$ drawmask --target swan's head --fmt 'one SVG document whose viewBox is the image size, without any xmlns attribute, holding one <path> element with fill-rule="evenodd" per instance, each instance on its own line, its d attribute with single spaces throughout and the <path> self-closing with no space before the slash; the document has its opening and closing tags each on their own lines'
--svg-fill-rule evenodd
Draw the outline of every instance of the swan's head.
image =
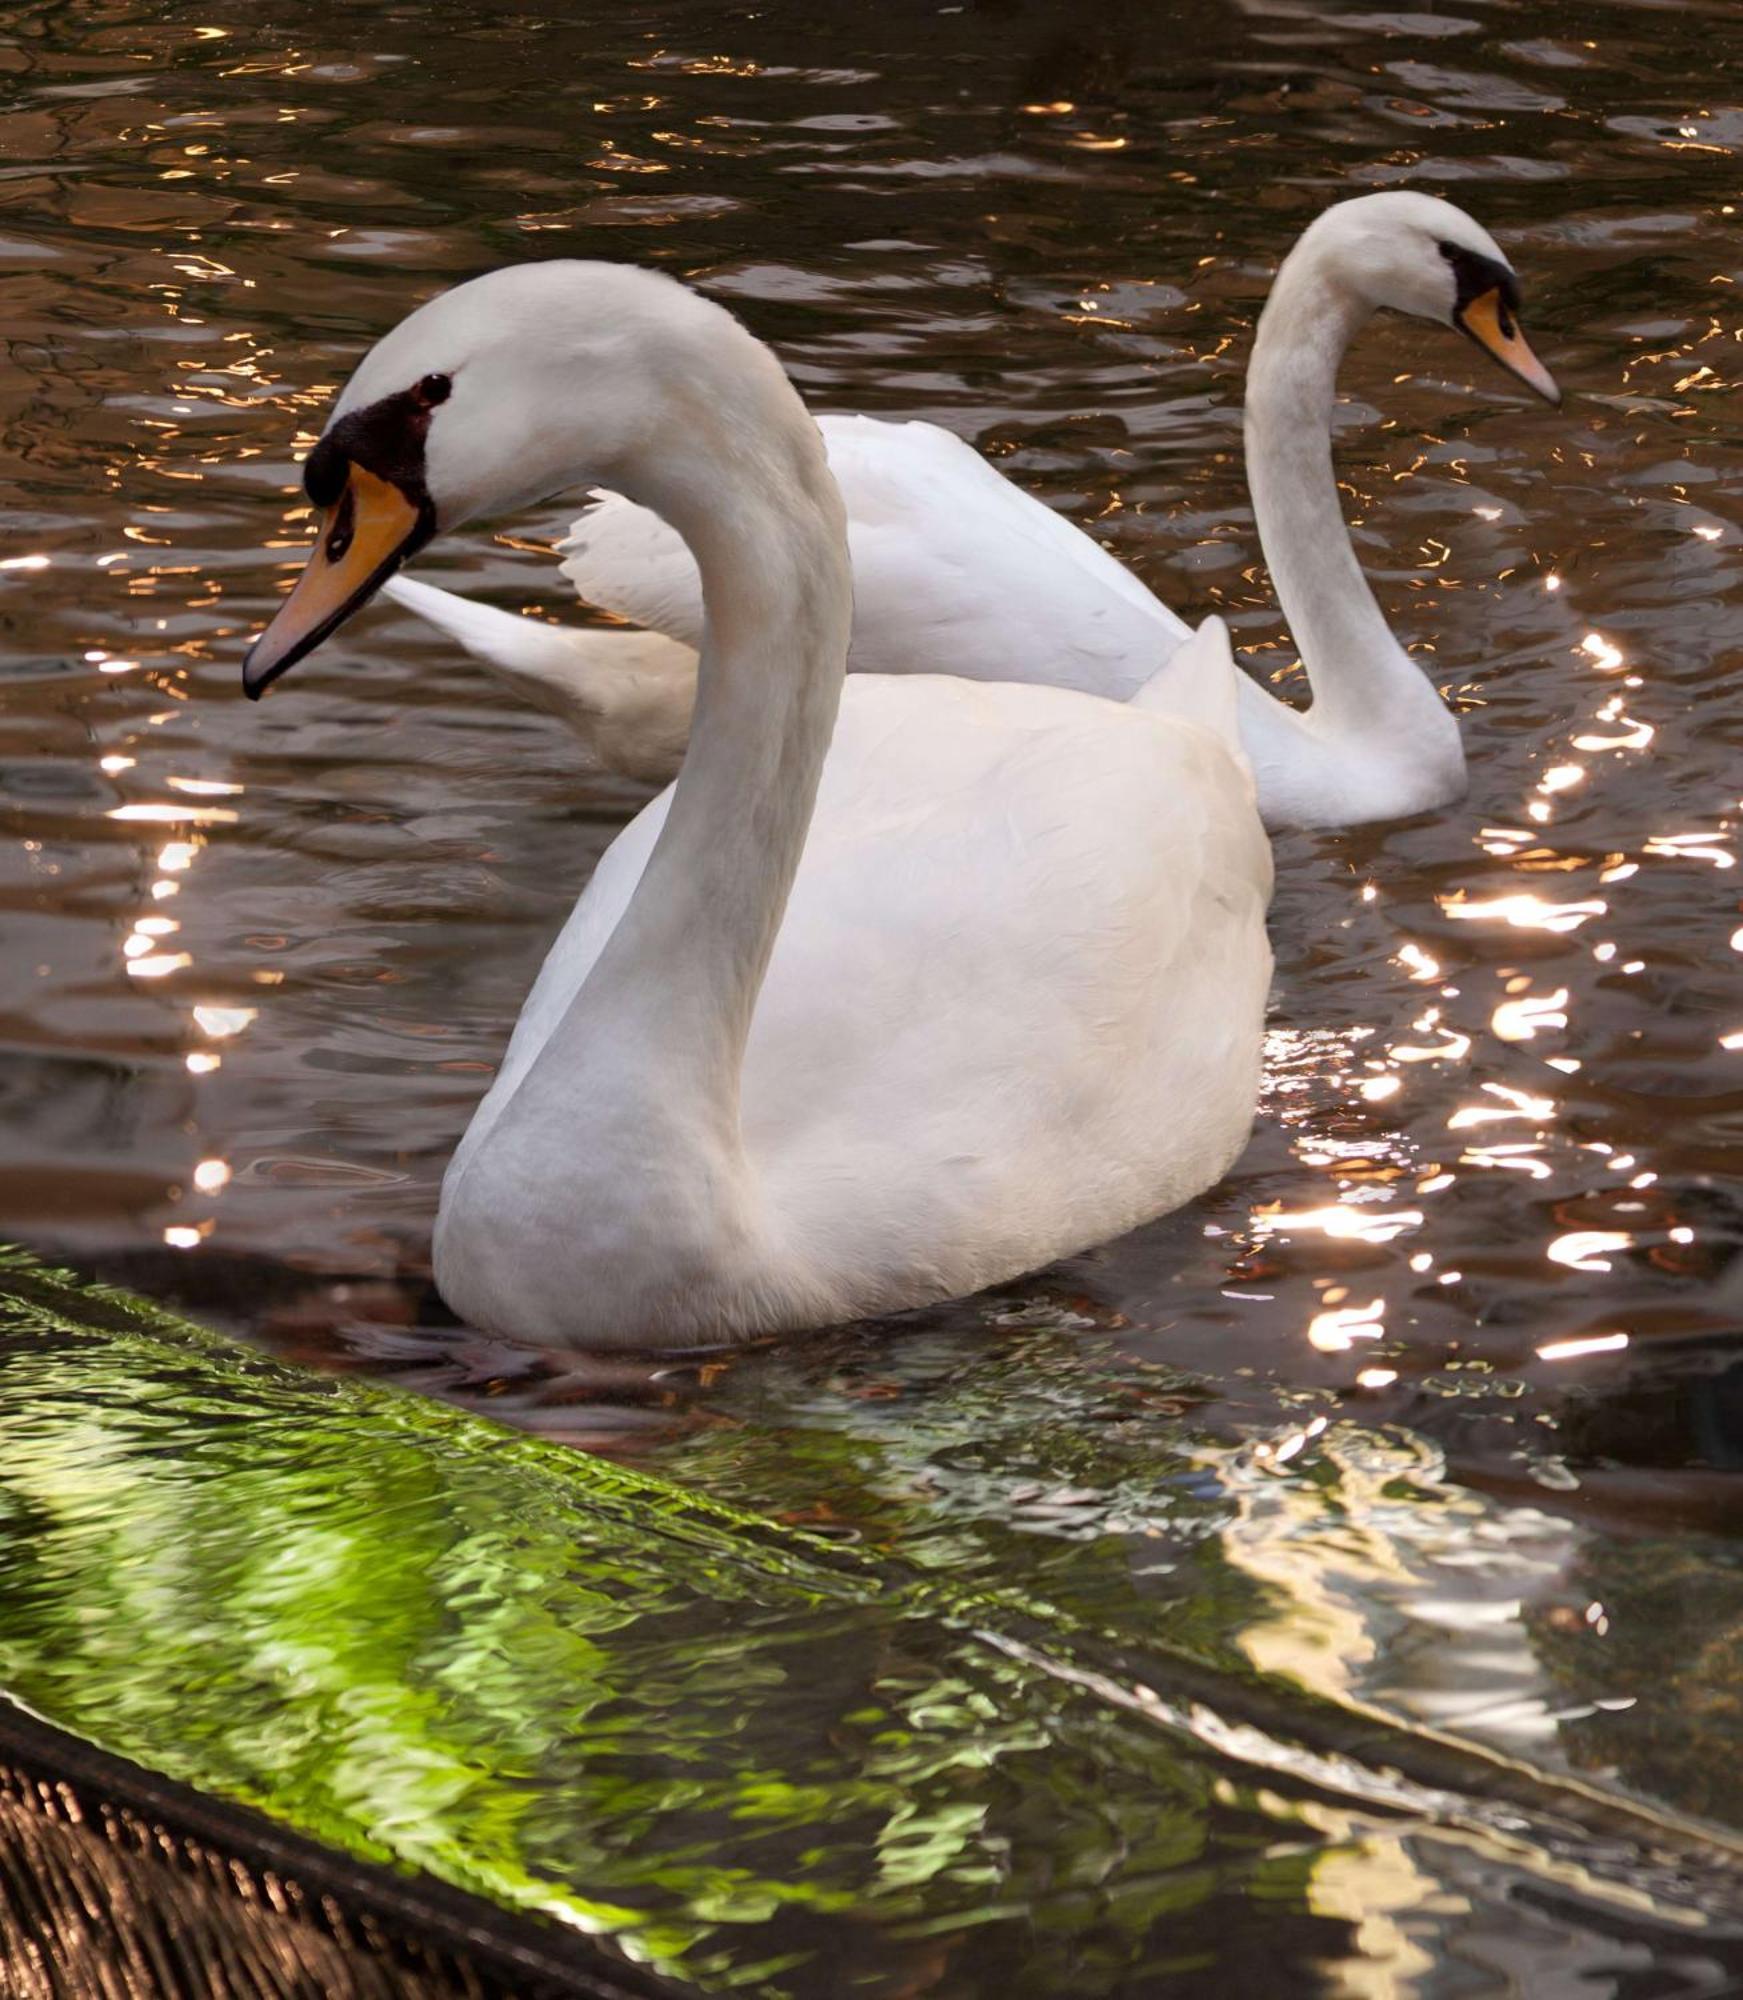
<svg viewBox="0 0 1743 2000">
<path fill-rule="evenodd" d="M 765 374 L 787 387 L 774 361 L 727 312 L 665 276 L 626 265 L 557 261 L 499 269 L 425 303 L 375 345 L 348 383 L 304 469 L 304 487 L 318 517 L 318 535 L 302 577 L 244 661 L 244 689 L 253 697 L 345 623 L 430 538 L 479 515 L 521 506 L 585 482 L 633 492 L 636 471 L 698 421 L 699 389 L 722 350 L 733 351 L 735 383 L 752 392 Z"/>
<path fill-rule="evenodd" d="M 1451 202 L 1409 191 L 1391 191 L 1351 199 L 1324 212 L 1304 234 L 1300 248 L 1319 257 L 1369 309 L 1389 308 L 1449 325 L 1464 333 L 1533 391 L 1555 405 L 1562 399 L 1555 380 L 1528 346 L 1519 324 L 1519 285 L 1511 265 L 1489 233 Z"/>
</svg>

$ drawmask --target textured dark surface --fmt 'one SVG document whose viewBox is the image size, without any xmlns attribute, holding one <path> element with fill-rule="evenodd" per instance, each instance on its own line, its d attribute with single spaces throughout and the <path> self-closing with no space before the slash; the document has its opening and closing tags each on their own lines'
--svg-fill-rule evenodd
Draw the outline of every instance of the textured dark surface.
<svg viewBox="0 0 1743 2000">
<path fill-rule="evenodd" d="M 0 1701 L 0 1991 L 13 2000 L 461 2000 L 678 2000 L 680 1989 L 606 1959 L 585 1940 L 517 1922 L 476 1899 L 317 1847 L 280 1825 L 157 1776 Z"/>
</svg>

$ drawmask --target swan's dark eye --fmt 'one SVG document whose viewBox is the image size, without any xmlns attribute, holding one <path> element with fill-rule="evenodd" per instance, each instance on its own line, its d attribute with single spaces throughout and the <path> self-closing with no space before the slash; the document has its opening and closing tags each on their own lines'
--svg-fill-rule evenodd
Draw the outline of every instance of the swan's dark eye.
<svg viewBox="0 0 1743 2000">
<path fill-rule="evenodd" d="M 416 401 L 426 409 L 436 406 L 447 400 L 452 390 L 451 378 L 445 374 L 433 373 L 422 378 L 415 387 L 413 394 Z"/>
<path fill-rule="evenodd" d="M 356 505 L 354 489 L 347 485 L 338 503 L 338 511 L 325 545 L 325 557 L 330 562 L 338 562 L 342 560 L 352 544 L 355 528 Z"/>
</svg>

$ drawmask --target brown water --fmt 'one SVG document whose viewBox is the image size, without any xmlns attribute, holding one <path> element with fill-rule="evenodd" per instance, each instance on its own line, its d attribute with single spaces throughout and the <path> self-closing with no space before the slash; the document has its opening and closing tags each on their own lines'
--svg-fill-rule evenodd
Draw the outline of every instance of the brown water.
<svg viewBox="0 0 1743 2000">
<path fill-rule="evenodd" d="M 852 1515 L 806 1442 L 882 1422 L 915 1479 L 949 1479 L 940 1379 L 1047 1421 L 1030 1369 L 1034 1328 L 1081 1332 L 1072 1395 L 1127 1410 L 1146 1369 L 1180 1375 L 1229 1544 L 1285 1610 L 1248 1649 L 1322 1687 L 1356 1687 L 1549 1762 L 1572 1756 L 1688 1808 L 1743 1820 L 1709 1753 L 1734 1724 L 1740 1632 L 1743 1020 L 1736 647 L 1743 517 L 1733 393 L 1743 226 L 1743 18 L 1723 3 L 1444 4 L 1407 11 L 1290 0 L 753 10 L 696 4 L 489 14 L 456 5 L 239 5 L 217 26 L 120 0 L 0 10 L 0 247 L 8 340 L 0 371 L 0 782 L 5 818 L 3 1229 L 222 1315 L 293 1353 L 473 1394 L 578 1437 L 675 1399 L 674 1386 L 539 1363 L 429 1325 L 428 1245 L 438 1181 L 552 934 L 637 792 L 575 775 L 567 740 L 390 607 L 373 609 L 258 709 L 240 696 L 239 655 L 299 560 L 306 527 L 293 460 L 362 349 L 432 290 L 504 260 L 574 254 L 654 260 L 702 284 L 773 342 L 814 405 L 943 422 L 1111 548 L 1187 618 L 1221 610 L 1260 669 L 1291 657 L 1254 541 L 1239 452 L 1241 373 L 1270 274 L 1300 228 L 1333 197 L 1398 184 L 1450 194 L 1499 235 L 1525 279 L 1527 323 L 1568 398 L 1549 412 L 1435 328 L 1377 321 L 1347 366 L 1339 454 L 1357 546 L 1393 627 L 1462 711 L 1473 782 L 1461 807 L 1398 825 L 1280 840 L 1270 1079 L 1251 1147 L 1226 1183 L 1189 1209 L 1000 1298 L 742 1363 L 635 1439 L 669 1466 L 775 1510 Z M 496 603 L 577 615 L 543 552 L 566 518 L 557 508 L 443 545 L 420 570 Z M 1582 1757 L 1540 1679 L 1572 1647 L 1617 1702 L 1660 1700 L 1652 1726 Z M 977 1518 L 1055 1535 L 1054 1488 L 1010 1475 L 976 1487 Z M 1117 1497 L 1066 1467 L 1075 1534 L 1119 1526 Z M 1395 1494 L 1407 1464 L 1438 1482 L 1433 1547 Z M 1581 1567 L 1629 1579 L 1626 1618 Z M 737 1425 L 731 1475 L 698 1445 Z"/>
</svg>

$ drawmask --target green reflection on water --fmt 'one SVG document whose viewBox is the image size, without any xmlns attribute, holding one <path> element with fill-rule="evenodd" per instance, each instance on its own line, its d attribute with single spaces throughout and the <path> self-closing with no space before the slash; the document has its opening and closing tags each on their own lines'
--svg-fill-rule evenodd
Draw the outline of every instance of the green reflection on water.
<svg viewBox="0 0 1743 2000">
<path fill-rule="evenodd" d="M 698 1493 L 377 1385 L 315 1377 L 209 1337 L 121 1294 L 87 1291 L 12 1259 L 0 1310 L 0 1685 L 52 1719 L 178 1778 L 247 1801 L 342 1849 L 420 1867 L 507 1904 L 613 1933 L 628 1950 L 708 1986 L 775 1993 L 1132 1994 L 1159 1991 L 1255 1951 L 1299 1968 L 1303 1991 L 1336 1989 L 1341 1962 L 1377 1950 L 1365 1910 L 1384 1882 L 1393 1902 L 1449 1909 L 1443 1881 L 1477 1843 L 1491 1873 L 1544 1870 L 1548 1848 L 1516 1812 L 1504 1837 L 1477 1806 L 1312 1750 L 1326 1722 L 1304 1699 L 1294 1747 L 1237 1641 L 1275 1595 L 1223 1560 L 1220 1588 L 1157 1598 L 1112 1521 L 1178 1509 L 1207 1581 L 1225 1504 L 1176 1457 L 1144 1466 L 1130 1439 L 1085 1428 L 1037 1353 L 1032 1392 L 1053 1388 L 1048 1426 L 1022 1400 L 1000 1425 L 973 1370 L 960 1386 L 961 1460 L 930 1492 L 941 1527 L 902 1539 L 897 1487 L 944 1460 L 938 1427 L 813 1428 L 791 1467 L 797 1481 L 884 1513 L 886 1549 L 847 1548 Z M 1069 1464 L 1097 1503 L 1100 1532 L 980 1546 L 977 1516 L 1040 1461 Z M 714 1444 L 719 1486 L 756 1483 L 756 1452 L 731 1436 Z M 1199 1707 L 1207 1688 L 1226 1696 L 1245 1739 Z M 1122 1643 L 1149 1643 L 1148 1687 L 1126 1673 Z M 933 1381 L 927 1407 L 950 1411 L 948 1385 Z"/>
<path fill-rule="evenodd" d="M 96 1303 L 16 1268 L 0 1384 L 0 1681 L 34 1707 L 162 1770 L 249 1801 L 340 1847 L 419 1865 L 506 1902 L 618 1932 L 638 1953 L 715 1980 L 758 1983 L 819 1950 L 818 1919 L 931 1930 L 996 1920 L 1034 1900 L 1074 1958 L 1080 1930 L 1138 1936 L 1164 1911 L 1200 1902 L 1264 1835 L 1258 1814 L 1210 1805 L 1210 1779 L 1157 1733 L 1100 1717 L 1026 1668 L 913 1611 L 828 1549 L 619 1469 L 369 1385 L 316 1379 L 201 1338 L 112 1293 Z M 865 1935 L 854 1948 L 868 1970 L 913 1954 Z M 1099 1887 L 1117 1855 L 1128 1877 L 1118 1897 Z M 1097 1797 L 1097 1779 L 1123 1764 L 1127 1776 Z"/>
</svg>

